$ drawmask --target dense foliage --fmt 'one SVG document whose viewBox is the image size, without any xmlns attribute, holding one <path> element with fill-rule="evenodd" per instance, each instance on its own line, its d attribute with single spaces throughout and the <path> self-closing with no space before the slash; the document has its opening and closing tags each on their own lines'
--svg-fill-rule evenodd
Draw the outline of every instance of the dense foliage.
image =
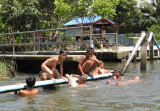
<svg viewBox="0 0 160 111">
<path fill-rule="evenodd" d="M 80 17 L 96 15 L 100 15 L 104 17 L 112 17 L 114 16 L 116 11 L 115 9 L 118 2 L 118 0 L 93 0 L 95 1 L 89 0 L 1 0 L 0 3 L 0 16 L 1 14 L 0 22 L 2 25 L 0 29 L 0 33 L 7 32 L 12 32 L 21 31 L 34 30 L 41 29 L 56 28 L 63 27 L 63 23 L 64 23 L 74 17 Z M 6 29 L 4 31 L 3 27 L 4 28 Z"/>
<path fill-rule="evenodd" d="M 152 26 L 147 28 L 149 32 L 150 31 L 153 31 L 156 37 L 156 39 L 157 37 L 159 41 L 160 39 L 160 26 L 158 25 L 152 25 Z"/>
<path fill-rule="evenodd" d="M 151 24 L 156 24 L 160 25 L 160 4 L 159 0 L 154 0 L 150 3 L 146 0 L 139 0 L 139 6 L 137 0 L 1 0 L 0 3 L 0 33 L 7 33 L 20 31 L 35 30 L 64 27 L 63 23 L 65 23 L 73 18 L 78 17 L 92 16 L 99 15 L 103 17 L 110 17 L 116 21 L 117 23 L 116 30 L 115 32 L 119 33 L 119 28 L 120 26 L 124 26 L 126 28 L 132 28 L 136 25 L 144 24 L 148 24 L 148 26 L 151 26 Z"/>
<path fill-rule="evenodd" d="M 143 16 L 144 14 L 143 19 L 144 20 L 143 22 L 144 26 L 146 23 L 147 25 L 151 25 L 156 24 L 154 25 L 158 24 L 160 27 L 160 0 L 151 0 L 151 3 L 148 2 L 148 0 L 140 0 L 140 6 L 139 6 L 143 13 L 144 13 Z"/>
<path fill-rule="evenodd" d="M 120 0 L 119 3 L 116 8 L 116 13 L 115 20 L 117 24 L 116 29 L 117 34 L 120 26 L 124 26 L 126 28 L 132 28 L 134 25 L 139 24 L 142 17 L 142 13 L 140 9 L 137 7 L 138 1 L 136 0 Z"/>
</svg>

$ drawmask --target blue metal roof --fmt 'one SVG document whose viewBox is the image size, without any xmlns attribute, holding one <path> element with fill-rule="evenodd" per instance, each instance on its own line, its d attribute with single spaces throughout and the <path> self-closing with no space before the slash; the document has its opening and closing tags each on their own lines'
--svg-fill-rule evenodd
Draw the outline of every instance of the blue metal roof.
<svg viewBox="0 0 160 111">
<path fill-rule="evenodd" d="M 75 18 L 68 22 L 64 24 L 65 26 L 74 25 L 82 24 L 82 18 L 83 20 L 83 24 L 87 24 L 94 23 L 102 19 L 104 19 L 100 16 L 94 16 L 90 17 L 81 17 Z M 107 17 L 108 18 L 103 18 L 105 19 L 111 23 L 112 24 L 116 24 L 116 22 L 111 19 Z"/>
</svg>

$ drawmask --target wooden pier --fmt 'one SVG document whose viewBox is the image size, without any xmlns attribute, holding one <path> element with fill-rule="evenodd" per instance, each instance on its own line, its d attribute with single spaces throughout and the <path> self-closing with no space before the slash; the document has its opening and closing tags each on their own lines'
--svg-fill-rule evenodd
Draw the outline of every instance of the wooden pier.
<svg viewBox="0 0 160 111">
<path fill-rule="evenodd" d="M 59 55 L 55 52 L 37 52 L 37 54 L 35 55 L 33 55 L 28 52 L 29 53 L 21 54 L 23 53 L 19 54 L 0 54 L 1 59 L 2 57 L 6 59 L 19 60 L 45 60 L 51 57 L 53 57 Z M 106 61 L 121 61 L 122 59 L 126 59 L 127 55 L 128 57 L 129 51 L 95 51 L 95 54 L 98 59 Z M 82 59 L 80 58 L 85 55 L 86 51 L 78 51 L 74 52 L 71 51 L 67 52 L 68 54 L 66 61 L 73 61 L 78 62 Z"/>
</svg>

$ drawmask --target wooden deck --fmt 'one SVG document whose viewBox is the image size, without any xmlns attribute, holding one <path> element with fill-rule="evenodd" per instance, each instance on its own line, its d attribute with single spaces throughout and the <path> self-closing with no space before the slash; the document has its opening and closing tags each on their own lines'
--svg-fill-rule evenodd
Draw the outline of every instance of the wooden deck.
<svg viewBox="0 0 160 111">
<path fill-rule="evenodd" d="M 32 54 L 31 56 L 29 53 L 30 52 L 22 54 L 0 54 L 1 59 L 2 57 L 6 59 L 21 60 L 45 60 L 51 57 L 59 55 L 55 52 L 37 52 L 37 54 L 35 55 Z M 107 60 L 111 61 L 114 61 L 118 60 L 118 61 L 122 59 L 126 58 L 127 55 L 128 57 L 129 51 L 95 51 L 95 54 L 97 58 L 102 60 L 109 61 Z M 78 62 L 80 61 L 82 56 L 84 56 L 86 52 L 84 51 L 77 51 L 71 52 L 72 51 L 68 52 L 67 60 L 65 61 L 74 61 Z"/>
</svg>

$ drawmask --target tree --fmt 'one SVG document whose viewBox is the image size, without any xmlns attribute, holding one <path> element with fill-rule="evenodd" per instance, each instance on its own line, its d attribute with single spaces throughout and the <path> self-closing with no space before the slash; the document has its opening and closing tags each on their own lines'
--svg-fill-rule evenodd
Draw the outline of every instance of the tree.
<svg viewBox="0 0 160 111">
<path fill-rule="evenodd" d="M 72 11 L 73 13 L 72 9 L 74 2 L 73 4 L 72 0 L 71 1 L 69 0 L 55 0 L 54 5 L 55 5 L 54 16 L 54 17 L 58 22 L 56 26 L 58 27 L 56 28 L 60 28 L 62 24 L 62 22 L 71 17 L 72 15 Z M 58 29 L 55 33 L 54 37 L 56 37 L 58 33 Z"/>
<path fill-rule="evenodd" d="M 116 5 L 118 2 L 118 0 L 1 0 L 0 3 L 0 10 L 1 20 L 4 25 L 5 23 L 8 28 L 8 32 L 20 31 L 33 30 L 45 28 L 57 28 L 62 27 L 64 22 L 78 16 L 79 17 L 84 17 L 88 16 L 99 15 L 103 17 L 112 17 L 115 15 L 115 11 Z M 38 25 L 41 21 L 42 25 L 38 29 Z"/>
<path fill-rule="evenodd" d="M 155 37 L 157 37 L 159 41 L 160 39 L 160 29 L 159 25 L 152 25 L 151 27 L 147 27 L 148 31 L 149 33 L 149 31 L 153 31 L 155 35 Z"/>
<path fill-rule="evenodd" d="M 48 28 L 53 29 L 54 27 L 54 23 L 58 21 L 55 21 L 54 17 L 55 15 L 54 16 L 55 3 L 54 5 L 55 0 L 36 0 L 38 1 L 40 6 L 36 8 L 38 8 L 38 9 L 42 14 L 42 18 L 40 22 L 42 23 L 41 26 L 41 28 L 45 28 L 44 29 Z"/>
<path fill-rule="evenodd" d="M 120 0 L 116 8 L 116 14 L 115 19 L 117 24 L 116 25 L 116 33 L 119 33 L 119 28 L 120 26 L 124 26 L 128 28 L 130 28 L 134 26 L 135 24 L 140 23 L 140 19 L 142 18 L 142 14 L 140 9 L 137 7 L 137 3 L 139 3 L 135 0 Z"/>
<path fill-rule="evenodd" d="M 93 8 L 92 6 L 93 13 L 94 13 L 103 17 L 112 17 L 110 18 L 114 17 L 115 14 L 116 16 L 116 5 L 118 4 L 118 0 L 95 0 L 93 3 Z"/>
<path fill-rule="evenodd" d="M 37 25 L 36 25 L 39 20 L 39 19 L 41 15 L 41 14 L 37 8 L 36 8 L 38 4 L 39 3 L 35 0 L 11 0 L 13 1 L 7 0 L 1 0 L 4 2 L 1 2 L 2 8 L 0 9 L 2 9 L 0 13 L 0 14 L 2 18 L 3 23 L 7 23 L 9 32 L 18 31 L 35 30 Z"/>
<path fill-rule="evenodd" d="M 141 0 L 140 4 L 139 8 L 140 6 L 140 8 L 143 12 L 144 22 L 143 20 L 144 26 L 146 24 L 150 25 L 157 24 L 160 26 L 160 1 L 158 0 L 151 0 L 151 3 L 150 3 L 146 0 Z"/>
</svg>

